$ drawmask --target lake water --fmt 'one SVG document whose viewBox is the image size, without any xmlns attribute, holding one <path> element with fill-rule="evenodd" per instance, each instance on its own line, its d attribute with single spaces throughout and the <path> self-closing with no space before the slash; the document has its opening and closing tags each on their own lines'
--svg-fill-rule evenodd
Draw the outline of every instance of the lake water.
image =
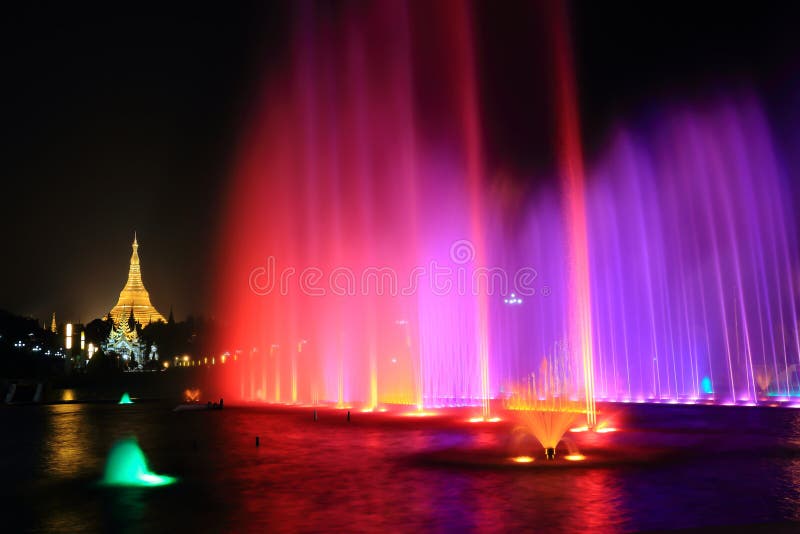
<svg viewBox="0 0 800 534">
<path fill-rule="evenodd" d="M 310 409 L 227 407 L 224 411 L 172 412 L 173 404 L 144 402 L 132 405 L 90 404 L 0 407 L 0 464 L 2 475 L 2 531 L 99 531 L 130 532 L 287 531 L 462 532 L 466 531 L 609 532 L 741 526 L 766 532 L 800 531 L 800 465 L 800 410 L 698 406 L 606 405 L 601 418 L 611 418 L 620 432 L 574 437 L 588 459 L 582 464 L 548 466 L 540 450 L 530 450 L 537 458 L 533 464 L 520 465 L 505 461 L 514 425 L 508 422 L 471 424 L 465 411 L 427 418 L 353 412 L 349 424 L 343 411 L 322 408 L 315 423 Z M 108 452 L 116 440 L 135 435 L 155 473 L 177 476 L 178 484 L 156 488 L 112 488 L 99 485 Z M 592 460 L 608 450 L 614 452 L 602 462 Z"/>
</svg>

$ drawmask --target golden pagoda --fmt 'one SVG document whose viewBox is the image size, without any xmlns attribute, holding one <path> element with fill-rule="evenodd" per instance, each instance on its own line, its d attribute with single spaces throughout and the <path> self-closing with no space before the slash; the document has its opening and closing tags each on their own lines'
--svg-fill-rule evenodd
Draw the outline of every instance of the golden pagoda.
<svg viewBox="0 0 800 534">
<path fill-rule="evenodd" d="M 149 295 L 143 284 L 138 253 L 138 244 L 135 233 L 132 248 L 132 254 L 127 282 L 120 294 L 118 302 L 110 312 L 111 316 L 115 323 L 119 324 L 123 321 L 127 321 L 132 311 L 135 321 L 144 326 L 152 322 L 166 322 L 164 318 L 151 303 Z"/>
</svg>

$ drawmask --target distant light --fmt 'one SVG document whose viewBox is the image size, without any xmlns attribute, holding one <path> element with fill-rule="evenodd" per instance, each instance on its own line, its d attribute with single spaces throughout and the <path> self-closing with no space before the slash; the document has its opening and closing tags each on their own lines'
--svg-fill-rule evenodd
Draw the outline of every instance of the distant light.
<svg viewBox="0 0 800 534">
<path fill-rule="evenodd" d="M 580 461 L 585 460 L 585 456 L 581 454 L 572 454 L 564 456 L 564 460 L 565 459 L 569 461 Z"/>
<path fill-rule="evenodd" d="M 498 422 L 500 422 L 502 419 L 498 417 L 494 417 L 487 419 L 483 417 L 473 417 L 468 420 L 468 421 L 472 423 L 485 422 L 493 423 Z"/>
<path fill-rule="evenodd" d="M 598 433 L 605 433 L 616 432 L 617 430 L 616 428 L 612 427 L 600 427 L 602 428 L 597 428 L 596 431 Z"/>
<path fill-rule="evenodd" d="M 534 462 L 534 458 L 529 456 L 519 456 L 511 458 L 512 461 L 518 463 L 529 463 Z"/>
<path fill-rule="evenodd" d="M 704 394 L 713 394 L 713 388 L 712 383 L 710 377 L 706 376 L 702 378 L 701 384 L 701 388 Z"/>
</svg>

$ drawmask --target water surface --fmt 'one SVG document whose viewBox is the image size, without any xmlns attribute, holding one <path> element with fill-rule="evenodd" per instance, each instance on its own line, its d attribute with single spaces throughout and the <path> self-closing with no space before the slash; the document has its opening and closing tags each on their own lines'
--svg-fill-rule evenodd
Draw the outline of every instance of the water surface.
<svg viewBox="0 0 800 534">
<path fill-rule="evenodd" d="M 354 412 L 349 424 L 345 412 L 324 408 L 315 423 L 309 409 L 228 407 L 223 411 L 174 413 L 165 403 L 141 403 L 132 405 L 78 404 L 0 408 L 3 521 L 14 531 L 298 531 L 521 531 L 615 532 L 737 525 L 769 531 L 798 529 L 800 518 L 800 412 L 789 409 L 662 406 L 606 406 L 623 431 L 598 438 L 615 447 L 619 462 L 562 469 L 504 466 L 482 460 L 488 450 L 501 453 L 509 446 L 510 424 L 467 424 L 465 412 L 440 418 L 411 418 Z M 110 488 L 100 486 L 106 456 L 117 439 L 136 436 L 153 472 L 177 476 L 178 484 L 160 488 Z M 474 463 L 428 461 L 434 452 L 476 450 Z M 628 463 L 623 458 L 640 450 L 668 451 L 643 463 Z"/>
</svg>

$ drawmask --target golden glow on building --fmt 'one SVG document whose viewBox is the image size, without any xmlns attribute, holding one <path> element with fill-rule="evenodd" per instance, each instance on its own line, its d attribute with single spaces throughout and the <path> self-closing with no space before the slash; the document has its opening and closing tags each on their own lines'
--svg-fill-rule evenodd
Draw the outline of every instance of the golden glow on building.
<svg viewBox="0 0 800 534">
<path fill-rule="evenodd" d="M 165 318 L 151 305 L 149 294 L 144 286 L 141 275 L 141 268 L 138 253 L 138 242 L 135 235 L 132 247 L 132 253 L 127 282 L 120 294 L 118 302 L 110 312 L 113 320 L 117 323 L 128 320 L 132 309 L 135 320 L 140 324 L 145 326 L 150 323 L 159 321 L 166 322 Z"/>
</svg>

